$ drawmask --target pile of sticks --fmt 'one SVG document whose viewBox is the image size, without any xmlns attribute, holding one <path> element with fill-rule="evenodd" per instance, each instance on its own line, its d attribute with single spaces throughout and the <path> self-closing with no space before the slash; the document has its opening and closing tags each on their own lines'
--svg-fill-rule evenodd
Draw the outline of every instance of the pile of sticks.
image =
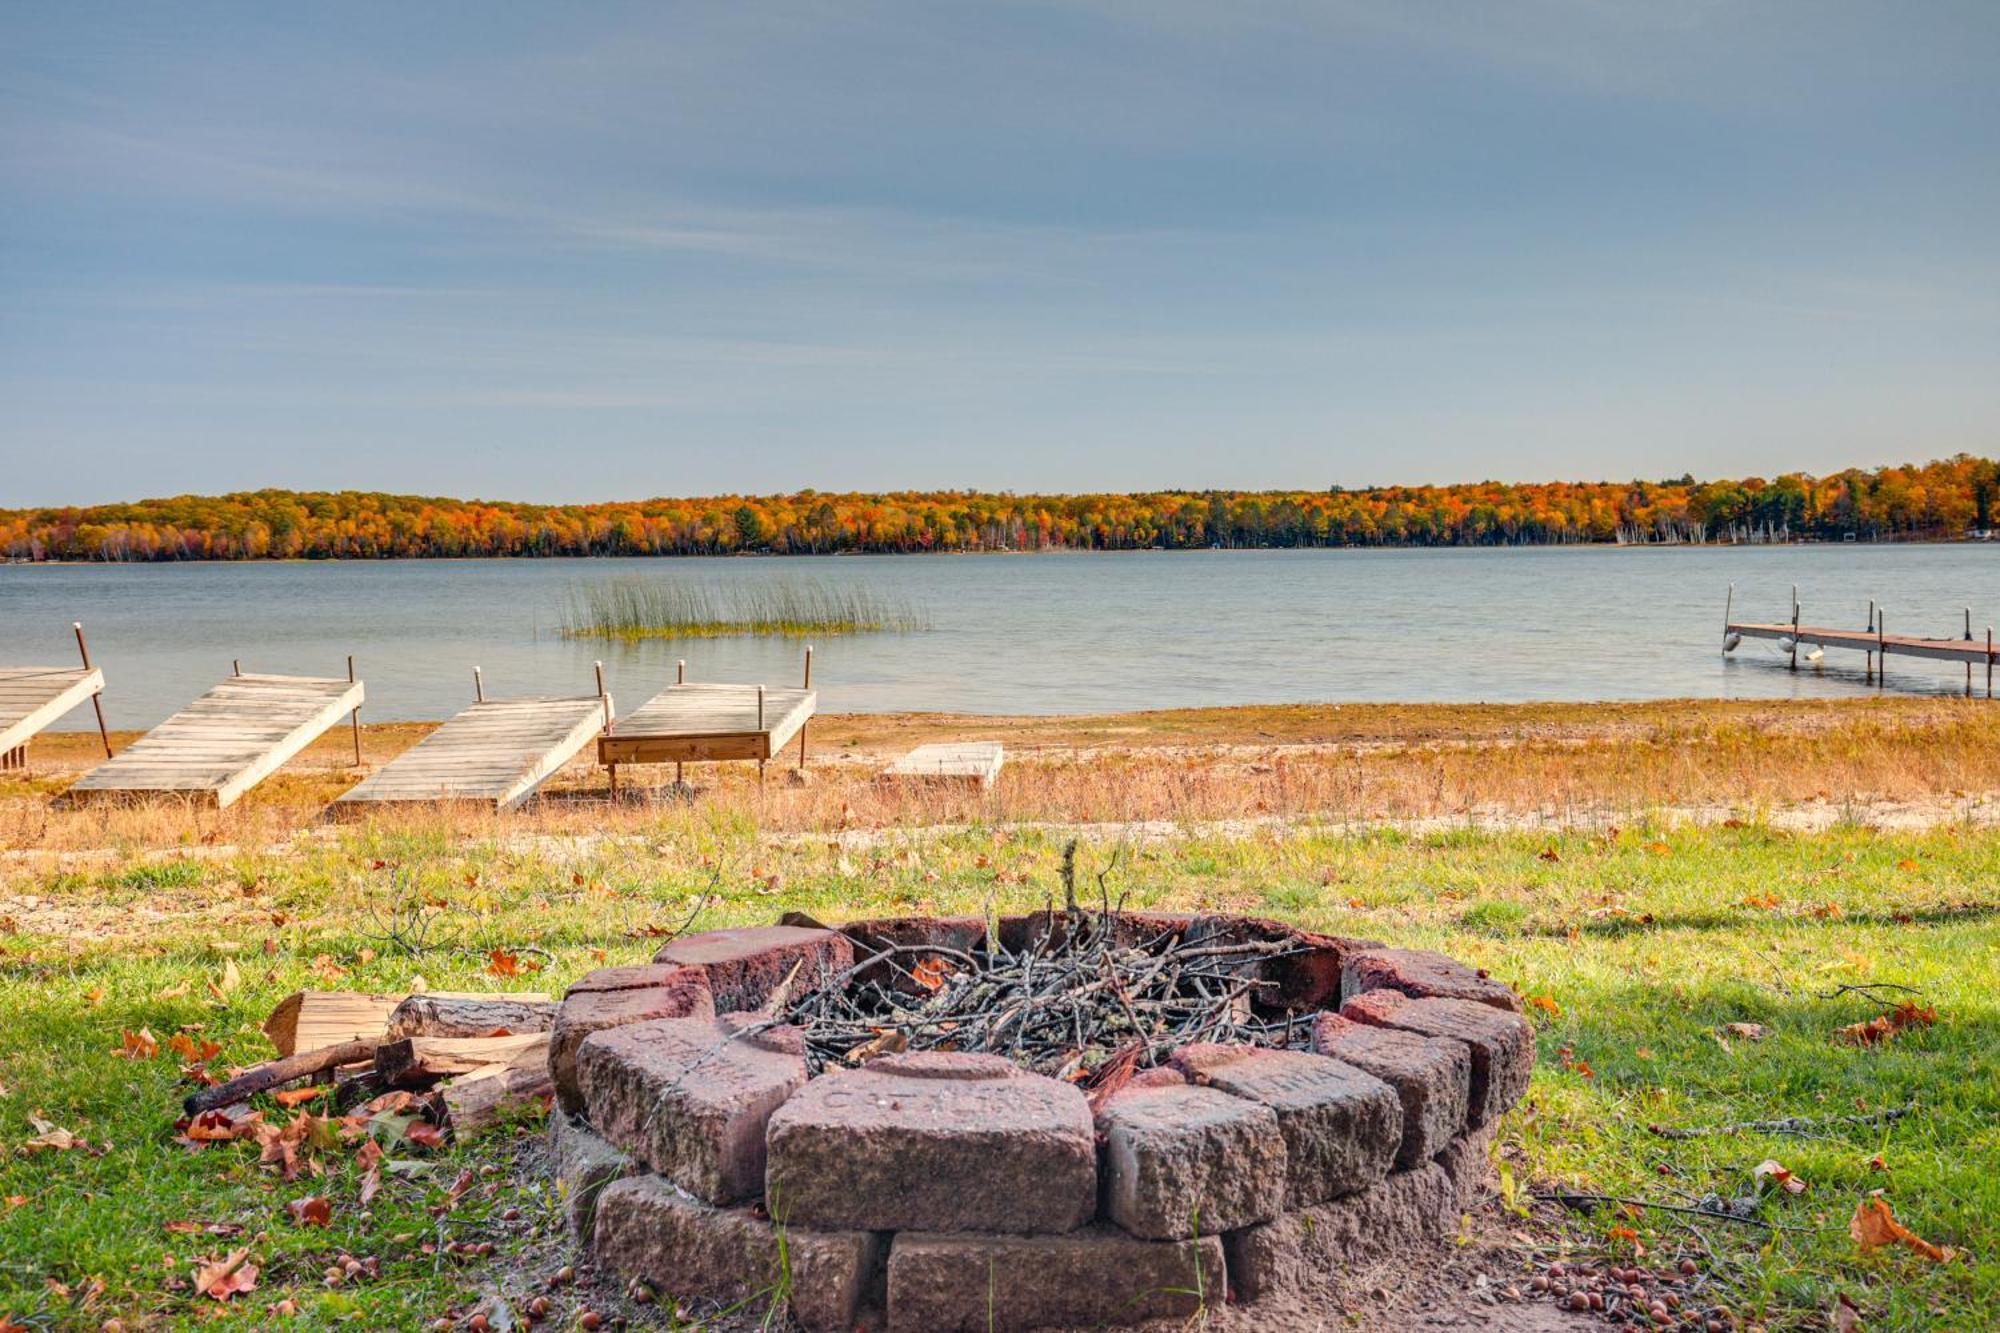
<svg viewBox="0 0 2000 1333">
<path fill-rule="evenodd" d="M 1021 952 L 1005 948 L 991 929 L 983 948 L 969 951 L 929 944 L 897 945 L 879 949 L 772 1014 L 776 1020 L 803 1030 L 811 1073 L 836 1064 L 856 1065 L 876 1056 L 907 1051 L 947 1051 L 997 1054 L 1035 1072 L 1070 1081 L 1096 1080 L 1107 1069 L 1128 1072 L 1157 1064 L 1179 1046 L 1194 1042 L 1286 1043 L 1287 1021 L 1266 1022 L 1253 1009 L 1260 961 L 1298 951 L 1284 942 L 1189 940 L 1172 931 L 1137 941 L 1115 928 L 1112 912 L 1077 911 L 1049 918 L 1055 928 Z"/>
</svg>

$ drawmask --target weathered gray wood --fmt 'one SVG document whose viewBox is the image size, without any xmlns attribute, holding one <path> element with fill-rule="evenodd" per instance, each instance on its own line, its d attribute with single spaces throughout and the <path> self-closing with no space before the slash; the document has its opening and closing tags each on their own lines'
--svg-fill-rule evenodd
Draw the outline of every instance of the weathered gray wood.
<svg viewBox="0 0 2000 1333">
<path fill-rule="evenodd" d="M 606 698 L 585 696 L 562 698 L 520 698 L 476 702 L 336 801 L 336 810 L 383 804 L 466 800 L 492 804 L 496 810 L 507 810 L 523 801 L 598 735 L 611 702 Z"/>
<path fill-rule="evenodd" d="M 1870 631 L 1803 625 L 1795 627 L 1788 622 L 1774 624 L 1756 623 L 1730 623 L 1725 630 L 1749 638 L 1779 639 L 1795 638 L 1797 642 L 1876 653 L 1969 663 L 1986 663 L 1992 656 L 1983 640 L 1929 639 L 1907 636 L 1886 636 Z"/>
<path fill-rule="evenodd" d="M 719 759 L 770 759 L 796 735 L 816 708 L 815 690 L 764 687 L 761 725 L 759 720 L 758 685 L 693 683 L 669 686 L 599 739 L 598 756 L 603 763 L 685 762 Z"/>
<path fill-rule="evenodd" d="M 0 667 L 0 754 L 13 750 L 104 689 L 104 677 L 98 668 Z"/>
<path fill-rule="evenodd" d="M 468 1038 L 418 1036 L 387 1040 L 374 1052 L 376 1074 L 393 1088 L 426 1085 L 443 1077 L 468 1074 L 496 1064 L 529 1066 L 537 1063 L 547 1066 L 549 1039 L 547 1031 L 508 1036 Z"/>
<path fill-rule="evenodd" d="M 74 784 L 69 791 L 80 798 L 113 793 L 144 795 L 175 793 L 207 798 L 220 808 L 229 805 L 363 703 L 365 692 L 361 681 L 247 674 L 230 677 Z"/>
<path fill-rule="evenodd" d="M 887 778 L 894 781 L 965 783 L 991 787 L 1003 767 L 1004 753 L 1001 743 L 988 741 L 926 743 L 917 747 L 890 765 L 883 774 Z"/>
</svg>

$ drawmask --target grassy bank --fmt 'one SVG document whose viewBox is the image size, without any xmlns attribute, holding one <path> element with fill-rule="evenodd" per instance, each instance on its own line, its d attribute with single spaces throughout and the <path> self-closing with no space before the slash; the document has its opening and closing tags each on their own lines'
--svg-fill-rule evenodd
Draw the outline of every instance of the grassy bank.
<svg viewBox="0 0 2000 1333">
<path fill-rule="evenodd" d="M 1066 829 L 1014 816 L 1164 818 L 1132 839 L 1109 883 L 1134 906 L 1242 911 L 1453 952 L 1531 995 L 1542 1056 L 1530 1098 L 1507 1120 L 1495 1155 L 1508 1191 L 1481 1214 L 1524 1250 L 1697 1255 L 1733 1310 L 1769 1328 L 1817 1328 L 1844 1294 L 1876 1329 L 1978 1328 L 2000 1321 L 2000 831 L 1952 817 L 1953 806 L 1996 788 L 1990 714 L 1931 700 L 1858 706 L 1674 705 L 1513 710 L 1252 710 L 996 723 L 1020 784 L 984 797 L 896 797 L 865 780 L 879 757 L 962 721 L 823 718 L 813 744 L 829 760 L 805 789 L 702 772 L 700 798 L 606 807 L 585 773 L 539 811 L 501 821 L 452 812 L 298 834 L 315 801 L 347 775 L 321 755 L 236 812 L 49 812 L 46 794 L 67 782 L 60 762 L 0 792 L 0 1275 L 0 1310 L 33 1327 L 411 1327 L 495 1293 L 519 1295 L 563 1262 L 556 1202 L 529 1168 L 538 1127 L 443 1151 L 392 1145 L 381 1193 L 364 1209 L 351 1147 L 316 1152 L 326 1172 L 285 1186 L 242 1144 L 189 1153 L 169 1128 L 184 1087 L 175 1055 L 119 1059 L 126 1032 L 218 1042 L 217 1069 L 268 1053 L 256 1025 L 280 995 L 303 986 L 557 989 L 590 968 L 649 957 L 663 929 L 763 922 L 793 908 L 834 920 L 883 912 L 976 912 L 1038 906 L 1054 888 Z M 1809 834 L 1784 827 L 1786 805 L 1853 787 L 1944 810 L 1943 822 L 1908 831 L 1841 817 Z M 1913 1232 L 1959 1253 L 1941 1265 L 1901 1248 L 1860 1253 L 1846 1228 L 1857 1204 L 1878 1188 Z M 1563 1189 L 1669 1204 L 1758 1195 L 1747 1223 L 1711 1223 L 1643 1207 L 1575 1213 L 1533 1199 Z M 259 1270 L 256 1290 L 222 1307 L 185 1289 L 198 1261 L 243 1247 Z M 1837 1044 L 1833 1033 L 1906 999 L 1908 986 L 1938 1017 L 1876 1048 Z M 1347 815 L 1444 808 L 1472 800 L 1534 823 L 1367 828 Z M 384 931 L 392 904 L 430 904 L 433 947 L 412 956 Z M 1540 816 L 1550 785 L 1591 796 L 1589 821 Z M 1770 1157 L 1810 1185 L 1802 1195 L 1754 1188 L 1753 1168 Z M 283 1205 L 312 1194 L 334 1201 L 329 1227 L 298 1225 Z M 1658 1134 L 1791 1118 L 1804 1133 Z M 1659 808 L 1703 802 L 1736 812 L 1701 826 Z M 616 1299 L 565 1288 L 553 1294 L 564 1330 L 581 1302 Z M 1101 868 L 1124 829 L 1085 840 L 1086 869 Z M 27 1151 L 46 1124 L 88 1145 Z M 1305 783 L 1319 769 L 1365 774 L 1356 788 Z M 373 730 L 370 759 L 421 729 Z M 526 981 L 491 976 L 495 949 L 528 971 Z M 449 1245 L 491 1240 L 494 1254 L 466 1257 Z"/>
</svg>

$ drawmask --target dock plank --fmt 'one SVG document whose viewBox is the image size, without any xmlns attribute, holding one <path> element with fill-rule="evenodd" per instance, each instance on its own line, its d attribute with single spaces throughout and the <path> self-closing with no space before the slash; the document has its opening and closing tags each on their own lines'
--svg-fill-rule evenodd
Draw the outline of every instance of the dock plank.
<svg viewBox="0 0 2000 1333">
<path fill-rule="evenodd" d="M 492 699 L 473 704 L 335 802 L 336 808 L 347 812 L 371 806 L 463 800 L 490 803 L 498 812 L 517 806 L 601 732 L 609 700 L 594 696 Z"/>
<path fill-rule="evenodd" d="M 69 791 L 81 799 L 114 794 L 138 796 L 173 794 L 206 797 L 220 807 L 228 806 L 365 701 L 363 683 L 341 679 L 247 674 L 228 678 L 74 784 Z"/>
<path fill-rule="evenodd" d="M 973 783 L 983 788 L 990 788 L 996 780 L 1004 762 L 1002 743 L 989 741 L 970 742 L 936 742 L 919 745 L 889 766 L 883 773 L 887 779 L 898 781 Z"/>
<path fill-rule="evenodd" d="M 758 686 L 718 683 L 688 683 L 669 686 L 600 738 L 598 749 L 601 763 L 691 762 L 715 759 L 770 759 L 796 735 L 816 709 L 816 692 L 810 689 L 765 687 L 761 727 L 758 712 Z"/>
<path fill-rule="evenodd" d="M 105 681 L 100 669 L 94 668 L 0 667 L 0 755 L 19 747 L 73 709 L 103 691 Z"/>
</svg>

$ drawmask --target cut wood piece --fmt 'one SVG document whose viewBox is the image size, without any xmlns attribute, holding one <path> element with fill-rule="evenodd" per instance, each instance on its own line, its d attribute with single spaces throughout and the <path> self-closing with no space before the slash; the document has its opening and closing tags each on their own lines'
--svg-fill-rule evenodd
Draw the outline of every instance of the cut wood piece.
<svg viewBox="0 0 2000 1333">
<path fill-rule="evenodd" d="M 549 1036 L 545 1031 L 498 1037 L 413 1037 L 386 1041 L 375 1051 L 375 1071 L 392 1087 L 422 1086 L 444 1077 L 469 1074 L 490 1066 L 547 1065 Z"/>
<path fill-rule="evenodd" d="M 892 781 L 907 782 L 976 785 L 983 788 L 991 787 L 1001 770 L 1004 760 L 1003 747 L 998 741 L 930 743 L 919 745 L 885 770 L 884 776 Z"/>
<path fill-rule="evenodd" d="M 560 1006 L 552 997 L 538 993 L 478 995 L 453 993 L 428 993 L 412 995 L 401 1002 L 388 1017 L 384 1030 L 392 1039 L 416 1036 L 443 1038 L 482 1038 L 508 1034 L 546 1032 L 552 1028 Z"/>
<path fill-rule="evenodd" d="M 198 798 L 226 808 L 341 719 L 360 707 L 366 695 L 361 681 L 269 675 L 239 675 L 227 679 L 72 785 L 68 794 L 78 801 L 107 796 L 185 795 Z"/>
<path fill-rule="evenodd" d="M 299 1079 L 327 1072 L 343 1065 L 371 1060 L 383 1040 L 378 1037 L 352 1041 L 311 1051 L 296 1053 L 255 1067 L 220 1084 L 199 1090 L 184 1098 L 184 1108 L 189 1115 L 231 1104 Z"/>
<path fill-rule="evenodd" d="M 446 1119 L 456 1137 L 463 1139 L 491 1127 L 506 1115 L 531 1112 L 545 1113 L 555 1094 L 548 1064 L 544 1061 L 539 1064 L 494 1064 L 458 1077 L 443 1086 L 441 1095 L 446 1111 Z"/>
<path fill-rule="evenodd" d="M 754 685 L 704 683 L 670 685 L 598 739 L 598 758 L 605 764 L 683 762 L 735 759 L 769 760 L 796 735 L 816 709 L 816 691 L 805 689 L 758 687 Z M 758 699 L 760 688 L 763 694 L 761 717 Z"/>
<path fill-rule="evenodd" d="M 73 709 L 103 691 L 104 680 L 101 670 L 92 668 L 0 667 L 0 755 L 18 748 Z"/>
<path fill-rule="evenodd" d="M 282 1056 L 364 1037 L 387 1036 L 391 1015 L 412 996 L 408 993 L 380 994 L 339 991 L 302 991 L 288 996 L 277 1005 L 262 1028 Z M 466 1001 L 499 1002 L 525 1006 L 555 1005 L 551 995 L 539 992 L 423 992 L 421 998 L 441 1003 Z M 439 1033 L 435 1035 L 473 1035 L 465 1033 Z"/>
<path fill-rule="evenodd" d="M 607 696 L 526 698 L 484 701 L 473 704 L 335 802 L 334 812 L 349 814 L 385 804 L 433 803 L 456 800 L 475 801 L 504 812 L 523 801 L 598 735 L 612 706 Z"/>
</svg>

